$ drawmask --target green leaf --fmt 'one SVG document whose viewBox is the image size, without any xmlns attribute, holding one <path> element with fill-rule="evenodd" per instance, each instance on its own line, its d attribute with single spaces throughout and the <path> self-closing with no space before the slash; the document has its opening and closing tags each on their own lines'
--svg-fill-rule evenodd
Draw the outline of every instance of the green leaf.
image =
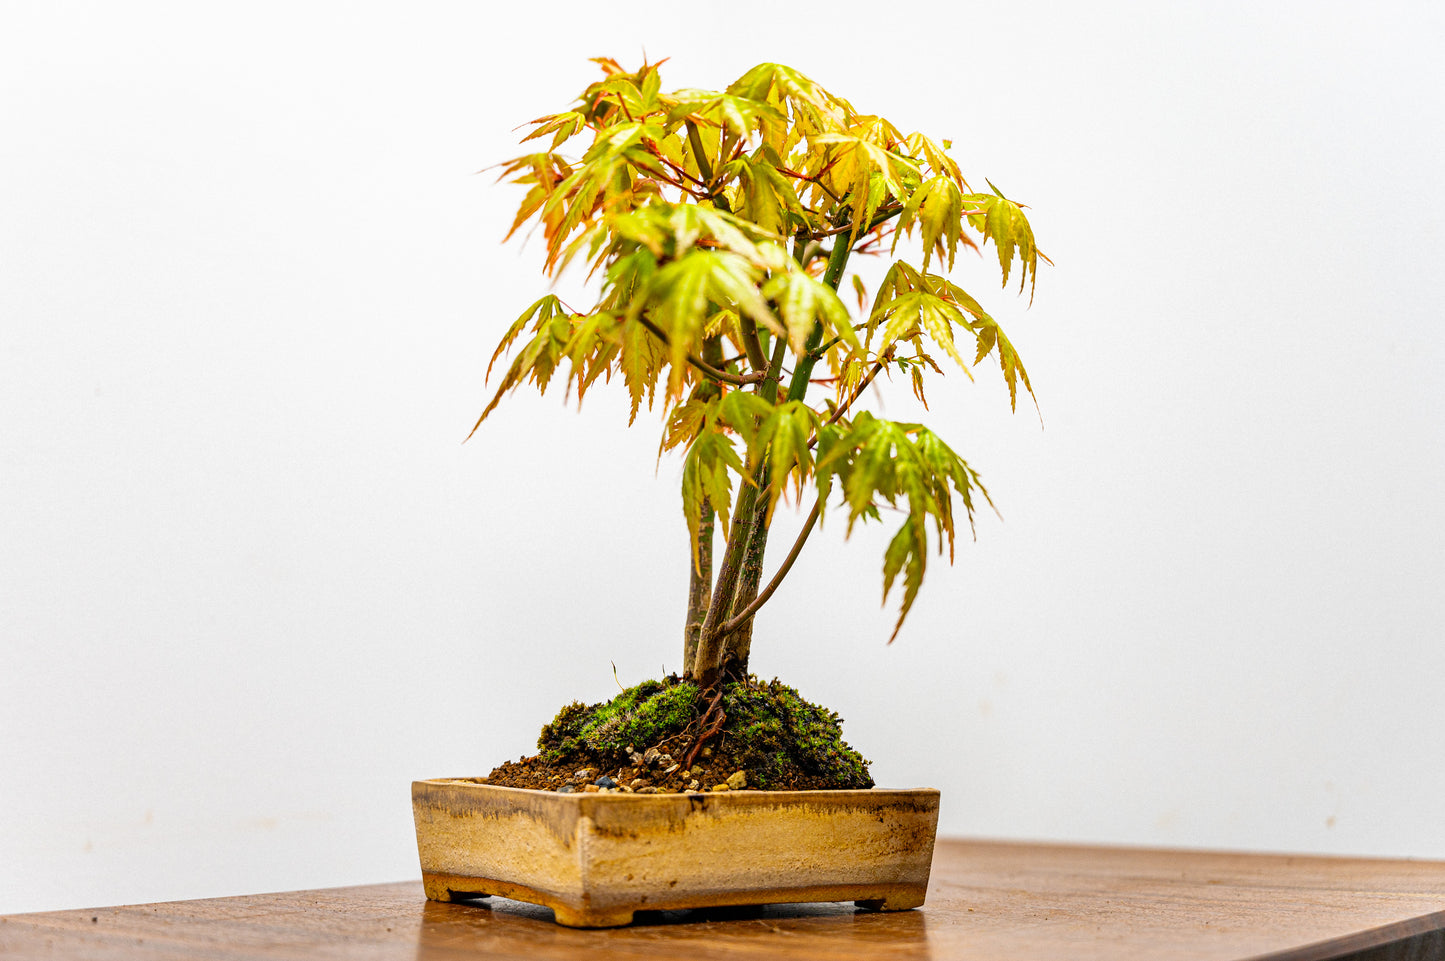
<svg viewBox="0 0 1445 961">
<path fill-rule="evenodd" d="M 1035 244 L 1033 233 L 1020 205 L 1006 198 L 994 188 L 994 194 L 973 193 L 961 198 L 974 208 L 968 215 L 969 222 L 982 232 L 985 242 L 991 240 L 995 243 L 1002 274 L 1003 286 L 1007 286 L 1012 264 L 1016 258 L 1021 264 L 1020 293 L 1027 282 L 1031 287 L 1036 280 L 1037 260 L 1041 256 Z"/>
<path fill-rule="evenodd" d="M 689 354 L 693 354 L 705 333 L 708 320 L 717 312 L 717 307 L 732 307 L 780 333 L 784 330 L 759 291 L 761 272 L 744 258 L 731 252 L 694 248 L 681 258 L 659 268 L 631 304 L 630 320 L 646 315 L 666 334 L 672 371 L 668 385 L 668 397 L 679 397 Z"/>
<path fill-rule="evenodd" d="M 705 499 L 715 510 L 715 518 L 725 539 L 730 529 L 732 506 L 732 480 L 729 472 L 743 474 L 742 463 L 730 439 L 718 430 L 705 428 L 697 436 L 684 454 L 682 486 L 683 509 L 692 536 L 693 564 L 697 565 L 699 544 L 697 539 L 702 508 Z"/>
<path fill-rule="evenodd" d="M 769 140 L 769 133 L 775 134 L 786 126 L 787 120 L 784 114 L 770 103 L 728 93 L 700 90 L 682 90 L 671 94 L 675 101 L 669 110 L 667 117 L 669 123 L 675 123 L 685 118 L 690 118 L 697 122 L 714 125 L 730 134 L 740 140 L 756 130 Z"/>
<path fill-rule="evenodd" d="M 634 422 L 644 397 L 651 408 L 656 387 L 666 356 L 666 348 L 641 323 L 629 322 L 622 327 L 621 334 L 620 365 L 622 374 L 631 399 L 629 426 Z"/>
<path fill-rule="evenodd" d="M 600 377 L 609 377 L 620 349 L 618 330 L 620 319 L 615 313 L 606 310 L 572 320 L 572 333 L 564 348 L 564 352 L 572 367 L 568 380 L 569 390 L 575 382 L 579 408 L 588 387 Z"/>
<path fill-rule="evenodd" d="M 947 177 L 963 190 L 971 191 L 956 162 L 945 151 L 950 145 L 949 141 L 944 141 L 941 147 L 920 133 L 914 132 L 904 139 L 910 155 L 916 158 L 921 156 L 935 174 Z"/>
<path fill-rule="evenodd" d="M 731 390 L 724 395 L 718 404 L 717 413 L 718 422 L 738 434 L 750 449 L 753 445 L 761 422 L 773 412 L 774 405 L 751 391 Z"/>
<path fill-rule="evenodd" d="M 791 184 L 778 170 L 781 163 L 771 149 L 764 144 L 750 156 L 741 157 L 722 168 L 727 180 L 739 180 L 737 214 L 755 223 L 763 229 L 777 233 L 785 233 L 788 229 L 790 215 L 796 215 L 800 220 L 804 219 L 804 210 Z"/>
<path fill-rule="evenodd" d="M 848 116 L 854 112 L 848 103 L 825 90 L 822 86 L 795 69 L 774 63 L 763 63 L 754 67 L 727 88 L 727 94 L 754 101 L 786 106 L 793 113 L 795 121 L 806 122 L 812 129 L 840 128 Z"/>
<path fill-rule="evenodd" d="M 953 179 L 939 175 L 925 182 L 908 198 L 901 216 L 894 240 L 896 246 L 899 235 L 910 232 L 915 223 L 921 228 L 923 253 L 923 270 L 927 271 L 931 254 L 947 255 L 947 269 L 953 269 L 957 248 L 960 242 L 971 247 L 976 247 L 972 240 L 962 233 L 963 218 L 963 197 Z"/>
<path fill-rule="evenodd" d="M 898 619 L 889 640 L 890 644 L 896 639 L 920 589 L 926 568 L 927 540 L 925 531 L 915 517 L 910 516 L 899 529 L 885 551 L 883 602 L 886 603 L 897 575 L 902 571 L 904 576 L 904 588 Z"/>
<path fill-rule="evenodd" d="M 879 357 L 886 355 L 890 347 L 899 342 L 917 339 L 920 334 L 925 334 L 942 348 L 967 374 L 969 366 L 957 349 L 952 330 L 954 324 L 969 325 L 959 306 L 951 301 L 946 292 L 928 282 L 933 275 L 923 275 L 902 261 L 898 261 L 886 277 L 869 320 L 870 332 L 882 323 L 882 338 L 877 350 Z"/>
<path fill-rule="evenodd" d="M 710 416 L 715 416 L 715 404 L 711 401 L 698 399 L 695 390 L 694 395 L 687 401 L 674 407 L 669 415 L 667 425 L 659 451 L 659 455 L 678 446 L 689 445 L 697 438 Z"/>
<path fill-rule="evenodd" d="M 747 439 L 748 469 L 756 477 L 760 466 L 766 461 L 770 480 L 769 515 L 781 495 L 789 478 L 793 479 L 795 492 L 800 495 L 803 483 L 811 477 L 814 463 L 808 440 L 821 424 L 821 417 L 807 405 L 799 401 L 786 401 L 768 410 L 758 423 L 757 431 Z"/>
<path fill-rule="evenodd" d="M 555 151 L 561 144 L 576 134 L 585 126 L 586 118 L 578 112 L 570 111 L 559 114 L 540 118 L 531 122 L 540 125 L 521 141 L 525 142 L 550 134 L 555 134 L 549 149 Z"/>
<path fill-rule="evenodd" d="M 981 314 L 970 323 L 977 339 L 978 348 L 975 365 L 992 351 L 996 351 L 1001 370 L 1009 389 L 1011 409 L 1016 409 L 1017 385 L 1021 381 L 1030 396 L 1034 396 L 1028 375 L 1017 353 L 999 325 L 986 314 Z"/>
<path fill-rule="evenodd" d="M 832 288 L 795 267 L 774 276 L 763 285 L 762 294 L 774 303 L 782 317 L 791 348 L 795 354 L 803 354 L 806 340 L 815 324 L 822 323 L 826 335 L 831 331 L 855 350 L 861 348 L 847 308 Z"/>
<path fill-rule="evenodd" d="M 960 496 L 971 528 L 976 496 L 989 497 L 974 471 L 938 437 L 922 425 L 890 422 L 862 411 L 844 430 L 825 435 L 820 428 L 815 475 L 820 494 L 830 491 L 834 477 L 841 482 L 849 513 L 848 532 L 857 520 L 877 519 L 880 504 L 895 505 L 902 498 L 907 517 L 885 553 L 884 582 L 885 603 L 898 575 L 903 574 L 904 592 L 895 638 L 907 615 L 925 573 L 927 558 L 927 522 L 932 518 L 941 550 L 946 543 L 952 559 L 955 533 L 953 497 Z"/>
<path fill-rule="evenodd" d="M 505 353 L 525 329 L 528 323 L 532 323 L 534 336 L 517 356 L 507 370 L 492 399 L 482 412 L 468 436 L 473 435 L 499 403 L 501 398 L 530 376 L 544 392 L 557 358 L 561 353 L 566 338 L 558 339 L 555 325 L 560 323 L 565 330 L 567 326 L 565 307 L 555 295 L 546 295 L 535 302 L 512 324 L 495 351 L 488 366 L 486 380 L 490 379 L 491 371 L 498 358 Z"/>
</svg>

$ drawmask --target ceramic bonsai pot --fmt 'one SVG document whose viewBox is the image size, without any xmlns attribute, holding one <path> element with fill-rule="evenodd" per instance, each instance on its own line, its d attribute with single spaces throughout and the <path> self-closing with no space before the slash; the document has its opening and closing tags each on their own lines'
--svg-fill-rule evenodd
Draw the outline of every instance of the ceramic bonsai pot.
<svg viewBox="0 0 1445 961">
<path fill-rule="evenodd" d="M 888 911 L 911 909 L 924 903 L 935 838 L 939 796 L 936 790 L 739 791 L 698 794 L 567 794 L 496 786 L 458 779 L 414 781 L 412 795 L 421 867 L 427 897 L 440 902 L 499 895 L 551 907 L 558 923 L 576 928 L 628 925 L 637 911 L 798 902 L 851 900 L 866 908 Z"/>
</svg>

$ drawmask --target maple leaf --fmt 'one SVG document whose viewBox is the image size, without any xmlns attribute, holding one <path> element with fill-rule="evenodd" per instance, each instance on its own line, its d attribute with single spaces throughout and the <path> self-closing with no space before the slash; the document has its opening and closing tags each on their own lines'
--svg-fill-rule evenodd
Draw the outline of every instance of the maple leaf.
<svg viewBox="0 0 1445 961">
<path fill-rule="evenodd" d="M 848 311 L 835 290 L 806 274 L 803 270 L 794 268 L 780 272 L 767 281 L 762 288 L 763 295 L 774 303 L 782 317 L 790 345 L 796 354 L 804 352 L 806 339 L 816 324 L 822 324 L 825 332 L 836 332 L 840 339 L 855 349 L 859 346 Z"/>
<path fill-rule="evenodd" d="M 1031 288 L 1036 281 L 1037 261 L 1043 255 L 1037 250 L 1032 229 L 1020 205 L 1006 198 L 990 183 L 995 193 L 989 194 L 975 193 L 961 198 L 975 208 L 968 213 L 969 222 L 983 233 L 985 242 L 991 240 L 995 243 L 1003 279 L 1003 286 L 1007 286 L 1013 260 L 1017 259 L 1021 263 L 1020 293 L 1027 282 Z"/>
<path fill-rule="evenodd" d="M 577 111 L 568 111 L 563 113 L 540 118 L 531 122 L 540 125 L 521 141 L 526 142 L 550 134 L 554 135 L 550 148 L 554 152 L 566 141 L 581 131 L 586 125 L 586 117 Z"/>
<path fill-rule="evenodd" d="M 770 103 L 734 94 L 700 90 L 683 90 L 672 94 L 673 102 L 666 116 L 671 123 L 687 118 L 716 127 L 738 140 L 757 132 L 770 141 L 787 125 L 787 119 L 783 112 Z"/>
<path fill-rule="evenodd" d="M 717 429 L 704 426 L 689 446 L 683 459 L 682 496 L 684 513 L 692 536 L 693 564 L 698 562 L 698 532 L 703 502 L 709 503 L 715 511 L 715 518 L 725 538 L 730 533 L 732 508 L 732 473 L 743 474 L 743 465 L 731 439 Z"/>
<path fill-rule="evenodd" d="M 883 602 L 886 603 L 900 569 L 904 574 L 904 588 L 898 619 L 889 638 L 889 643 L 896 639 L 915 600 L 921 586 L 926 568 L 927 544 L 926 531 L 914 516 L 909 516 L 891 540 L 885 552 L 883 574 L 884 581 Z"/>
<path fill-rule="evenodd" d="M 802 122 L 814 129 L 840 128 L 846 117 L 855 112 L 846 101 L 828 92 L 820 85 L 795 69 L 774 63 L 764 63 L 754 67 L 727 88 L 727 93 L 750 100 L 775 104 L 788 108 L 794 122 Z"/>
<path fill-rule="evenodd" d="M 760 147 L 752 154 L 731 162 L 721 169 L 726 180 L 738 180 L 739 188 L 736 193 L 740 203 L 736 205 L 737 213 L 766 230 L 781 233 L 786 232 L 791 216 L 802 222 L 806 221 L 805 211 L 791 183 L 778 171 L 782 164 L 773 151 L 765 145 Z"/>
<path fill-rule="evenodd" d="M 895 248 L 900 235 L 911 230 L 916 223 L 920 229 L 924 257 L 922 270 L 927 271 L 931 254 L 937 252 L 941 258 L 946 251 L 948 270 L 953 268 L 957 248 L 960 243 L 978 249 L 972 239 L 962 233 L 963 217 L 963 196 L 955 182 L 946 176 L 938 175 L 925 182 L 912 192 L 904 206 L 895 235 L 894 244 Z"/>
<path fill-rule="evenodd" d="M 921 335 L 926 335 L 936 343 L 967 373 L 969 366 L 958 350 L 952 331 L 954 323 L 968 327 L 969 322 L 959 305 L 951 299 L 947 291 L 929 283 L 930 275 L 923 274 L 902 261 L 896 261 L 880 288 L 868 321 L 871 342 L 872 331 L 882 325 L 881 341 L 877 349 L 879 356 L 887 353 L 889 347 L 901 341 L 915 340 Z"/>
<path fill-rule="evenodd" d="M 749 470 L 754 477 L 765 463 L 770 481 L 768 508 L 770 512 L 777 503 L 789 478 L 793 479 L 795 492 L 801 494 L 802 484 L 812 476 L 814 462 L 808 440 L 821 425 L 821 418 L 812 408 L 798 401 L 788 401 L 771 408 L 757 422 L 756 430 L 747 438 L 747 462 Z"/>
</svg>

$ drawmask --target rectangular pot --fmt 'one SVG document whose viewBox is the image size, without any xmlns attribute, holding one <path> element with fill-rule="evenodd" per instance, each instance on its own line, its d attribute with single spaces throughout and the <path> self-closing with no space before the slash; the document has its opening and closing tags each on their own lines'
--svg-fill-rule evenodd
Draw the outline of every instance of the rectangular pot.
<svg viewBox="0 0 1445 961">
<path fill-rule="evenodd" d="M 413 782 L 412 795 L 421 866 L 427 898 L 444 901 L 499 895 L 551 907 L 559 924 L 576 927 L 604 927 L 628 924 L 637 910 L 664 910 L 731 905 L 850 900 L 878 910 L 904 910 L 923 904 L 932 859 L 939 799 L 937 790 L 740 791 L 699 794 L 568 794 L 495 786 L 467 780 L 438 779 Z"/>
</svg>

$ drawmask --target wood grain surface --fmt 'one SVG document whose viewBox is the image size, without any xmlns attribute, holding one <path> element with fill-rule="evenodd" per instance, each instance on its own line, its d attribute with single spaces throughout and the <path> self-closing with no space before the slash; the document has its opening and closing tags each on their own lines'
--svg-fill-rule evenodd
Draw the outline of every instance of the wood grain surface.
<svg viewBox="0 0 1445 961">
<path fill-rule="evenodd" d="M 0 917 L 0 958 L 167 959 L 333 959 L 433 961 L 479 957 L 533 961 L 595 957 L 607 961 L 654 958 L 723 959 L 976 959 L 980 961 L 1130 959 L 1315 961 L 1349 958 L 1365 961 L 1421 961 L 1445 957 L 1445 862 L 1303 857 L 992 842 L 939 841 L 926 906 L 916 911 L 876 915 L 842 903 L 641 914 L 632 927 L 597 931 L 565 929 L 552 923 L 549 910 L 499 898 L 465 905 L 427 902 L 419 882 Z"/>
</svg>

